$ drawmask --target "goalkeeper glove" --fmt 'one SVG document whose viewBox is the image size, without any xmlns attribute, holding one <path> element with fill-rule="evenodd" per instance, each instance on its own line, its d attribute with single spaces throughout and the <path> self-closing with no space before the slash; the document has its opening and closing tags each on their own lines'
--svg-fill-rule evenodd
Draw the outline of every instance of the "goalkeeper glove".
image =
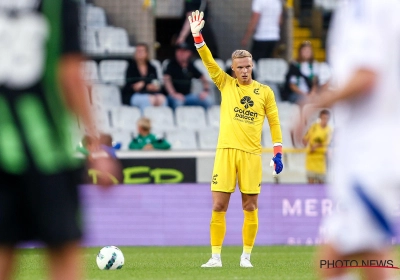
<svg viewBox="0 0 400 280">
<path fill-rule="evenodd" d="M 275 176 L 281 172 L 282 172 L 283 168 L 282 157 L 282 145 L 280 144 L 275 144 L 274 147 L 274 156 L 271 161 L 270 164 L 270 166 L 274 168 L 273 175 L 274 176 Z"/>
<path fill-rule="evenodd" d="M 188 18 L 190 25 L 191 31 L 194 38 L 194 40 L 196 44 L 200 44 L 204 42 L 204 40 L 200 32 L 204 26 L 205 22 L 203 19 L 204 15 L 204 13 L 197 10 L 194 12 L 192 12 L 192 16 L 189 16 Z"/>
</svg>

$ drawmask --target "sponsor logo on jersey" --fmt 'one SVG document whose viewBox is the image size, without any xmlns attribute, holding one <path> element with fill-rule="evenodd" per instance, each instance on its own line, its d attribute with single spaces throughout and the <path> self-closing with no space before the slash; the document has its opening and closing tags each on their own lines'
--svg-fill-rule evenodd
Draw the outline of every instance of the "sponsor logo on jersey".
<svg viewBox="0 0 400 280">
<path fill-rule="evenodd" d="M 218 184 L 217 178 L 218 176 L 218 174 L 214 174 L 212 178 L 212 183 L 214 184 Z"/>
<path fill-rule="evenodd" d="M 259 88 L 256 88 L 256 90 L 255 88 L 253 92 L 255 92 L 253 93 L 259 95 Z"/>
<path fill-rule="evenodd" d="M 243 105 L 245 109 L 244 109 L 237 107 L 234 108 L 235 116 L 234 120 L 238 120 L 239 121 L 253 124 L 256 117 L 257 118 L 258 117 L 258 113 L 251 110 L 247 110 L 250 106 L 250 108 L 254 106 L 254 101 L 248 96 L 244 96 L 241 100 L 241 104 Z"/>
<path fill-rule="evenodd" d="M 253 107 L 254 105 L 254 103 L 249 96 L 244 96 L 241 100 L 241 104 L 243 104 L 246 110 L 247 109 L 250 107 Z"/>
</svg>

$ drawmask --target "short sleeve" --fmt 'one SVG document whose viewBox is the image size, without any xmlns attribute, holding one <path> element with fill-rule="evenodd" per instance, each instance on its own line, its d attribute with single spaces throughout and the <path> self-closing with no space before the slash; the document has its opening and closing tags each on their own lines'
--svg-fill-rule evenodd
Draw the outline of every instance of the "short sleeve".
<svg viewBox="0 0 400 280">
<path fill-rule="evenodd" d="M 261 0 L 253 0 L 252 5 L 252 12 L 259 13 L 261 13 L 263 4 L 263 1 Z"/>
<path fill-rule="evenodd" d="M 171 60 L 167 65 L 166 69 L 164 70 L 164 74 L 167 75 L 173 76 L 172 75 L 172 71 L 173 73 L 172 66 L 173 62 Z"/>
<path fill-rule="evenodd" d="M 79 8 L 77 0 L 63 0 L 62 19 L 62 31 L 63 37 L 62 50 L 63 54 L 70 53 L 77 53 L 81 52 L 80 42 L 79 13 Z"/>
</svg>

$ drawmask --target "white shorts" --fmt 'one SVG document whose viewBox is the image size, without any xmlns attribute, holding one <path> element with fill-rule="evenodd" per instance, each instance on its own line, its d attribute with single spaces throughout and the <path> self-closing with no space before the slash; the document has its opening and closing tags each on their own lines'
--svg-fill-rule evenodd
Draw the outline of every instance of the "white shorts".
<svg viewBox="0 0 400 280">
<path fill-rule="evenodd" d="M 338 252 L 345 255 L 366 251 L 376 251 L 381 250 L 389 245 L 393 236 L 394 232 L 392 223 L 395 211 L 399 203 L 399 194 L 400 180 L 399 175 L 389 171 L 382 165 L 375 165 L 374 161 L 370 159 L 371 165 L 365 164 L 365 159 L 360 158 L 360 155 L 351 155 L 348 153 L 342 153 L 343 158 L 339 155 L 336 157 L 331 174 L 331 184 L 328 188 L 328 192 L 334 203 L 338 203 L 338 210 L 326 218 L 323 225 L 326 240 L 335 247 Z"/>
</svg>

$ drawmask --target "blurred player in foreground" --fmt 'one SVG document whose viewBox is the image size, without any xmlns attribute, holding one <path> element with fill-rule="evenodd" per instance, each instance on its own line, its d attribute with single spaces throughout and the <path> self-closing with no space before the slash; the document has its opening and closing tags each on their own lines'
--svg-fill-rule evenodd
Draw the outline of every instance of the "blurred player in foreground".
<svg viewBox="0 0 400 280">
<path fill-rule="evenodd" d="M 37 240 L 44 242 L 48 247 L 49 275 L 51 279 L 64 280 L 80 279 L 82 263 L 79 252 L 79 241 L 81 237 L 78 183 L 83 175 L 80 170 L 81 163 L 73 157 L 73 147 L 70 141 L 69 123 L 70 115 L 67 108 L 79 117 L 83 122 L 89 135 L 97 135 L 89 107 L 84 97 L 85 87 L 81 74 L 81 64 L 82 58 L 79 47 L 77 2 L 70 0 L 49 0 L 37 1 L 0 1 L 0 33 L 3 39 L 7 37 L 7 44 L 1 44 L 0 61 L 0 243 L 0 280 L 11 279 L 15 256 L 14 251 L 16 245 L 22 241 Z M 95 136 L 90 152 L 92 159 L 89 163 L 90 167 L 104 173 L 116 174 L 120 171 L 118 164 L 100 146 Z M 100 177 L 100 185 L 110 185 L 111 181 L 108 176 Z"/>
<path fill-rule="evenodd" d="M 391 239 L 394 233 L 392 223 L 394 209 L 399 200 L 400 175 L 398 162 L 400 157 L 400 24 L 398 13 L 400 9 L 400 2 L 395 0 L 369 0 L 357 1 L 342 1 L 337 11 L 331 27 L 329 39 L 330 61 L 332 68 L 332 85 L 335 89 L 331 92 L 322 93 L 320 98 L 311 102 L 317 109 L 336 105 L 335 110 L 337 132 L 335 144 L 332 176 L 332 183 L 329 187 L 330 198 L 340 205 L 340 211 L 334 212 L 324 223 L 328 245 L 321 248 L 319 260 L 392 260 L 390 252 Z M 394 269 L 368 268 L 363 270 L 365 279 L 376 280 L 394 279 L 392 274 Z M 349 279 L 349 269 L 329 269 L 323 268 L 319 270 L 324 279 Z M 295 134 L 300 134 L 300 128 Z"/>
<path fill-rule="evenodd" d="M 244 213 L 243 236 L 243 253 L 240 260 L 240 267 L 252 267 L 250 257 L 258 229 L 258 195 L 261 189 L 262 170 L 261 155 L 261 136 L 263 124 L 266 116 L 270 125 L 271 135 L 274 145 L 274 172 L 279 173 L 283 170 L 282 160 L 282 138 L 278 112 L 273 91 L 267 86 L 259 83 L 251 78 L 253 65 L 251 53 L 244 50 L 235 50 L 232 55 L 232 69 L 235 73 L 237 78 L 233 78 L 222 70 L 215 61 L 200 32 L 204 25 L 203 14 L 196 10 L 189 18 L 192 33 L 198 52 L 212 79 L 220 91 L 222 96 L 220 130 L 211 186 L 213 203 L 210 229 L 212 256 L 202 267 L 222 267 L 221 250 L 226 230 L 226 222 L 225 217 L 231 194 L 235 191 L 237 179 L 242 196 L 242 205 Z"/>
</svg>

